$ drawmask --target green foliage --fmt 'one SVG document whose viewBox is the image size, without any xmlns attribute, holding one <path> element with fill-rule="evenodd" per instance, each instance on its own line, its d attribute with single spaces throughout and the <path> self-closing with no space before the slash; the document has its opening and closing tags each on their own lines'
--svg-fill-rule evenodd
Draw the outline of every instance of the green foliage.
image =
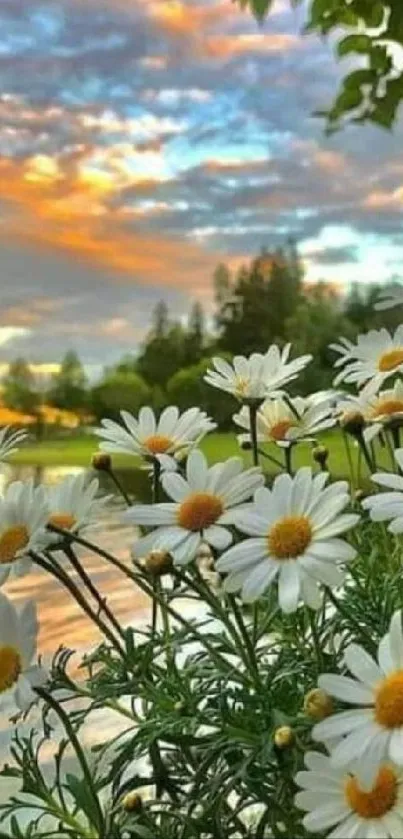
<svg viewBox="0 0 403 839">
<path fill-rule="evenodd" d="M 161 301 L 154 310 L 152 327 L 143 344 L 136 362 L 135 369 L 148 383 L 165 387 L 169 379 L 181 368 L 192 365 L 198 362 L 203 354 L 204 340 L 204 315 L 201 305 L 196 303 L 191 312 L 187 329 L 179 323 L 170 321 L 166 304 Z"/>
<path fill-rule="evenodd" d="M 292 314 L 300 299 L 301 291 L 302 270 L 293 244 L 272 254 L 265 251 L 248 266 L 242 267 L 236 279 L 218 299 L 217 325 L 219 330 L 218 347 L 231 353 L 246 355 L 266 348 L 275 341 L 284 339 L 286 321 Z"/>
<path fill-rule="evenodd" d="M 49 403 L 57 408 L 64 410 L 70 410 L 78 413 L 84 410 L 88 405 L 87 390 L 87 382 L 82 364 L 75 351 L 68 351 L 63 359 L 58 373 L 53 376 L 52 381 L 47 396 Z"/>
<path fill-rule="evenodd" d="M 168 401 L 178 406 L 181 411 L 199 404 L 209 415 L 214 417 L 220 428 L 229 428 L 232 416 L 236 407 L 236 403 L 233 397 L 208 385 L 203 378 L 211 364 L 211 359 L 203 359 L 199 364 L 180 370 L 171 377 L 167 384 L 166 390 Z"/>
<path fill-rule="evenodd" d="M 2 400 L 7 407 L 16 411 L 29 414 L 35 413 L 40 403 L 40 398 L 35 388 L 35 383 L 34 376 L 27 361 L 23 358 L 19 357 L 10 364 L 8 372 L 3 381 Z"/>
<path fill-rule="evenodd" d="M 341 84 L 341 88 L 330 108 L 324 111 L 318 111 L 318 115 L 327 117 L 329 131 L 335 130 L 347 120 L 360 123 L 370 121 L 389 130 L 396 120 L 398 109 L 403 97 L 403 75 L 393 61 L 393 48 L 403 47 L 403 6 L 400 0 L 311 0 L 307 5 L 306 29 L 321 35 L 335 34 L 340 39 L 337 45 L 337 54 L 339 58 L 355 56 L 359 69 L 354 69 L 346 74 Z M 270 13 L 271 3 L 267 0 L 237 0 L 242 8 L 249 7 L 259 22 Z M 303 0 L 290 0 L 290 5 L 298 5 Z"/>
<path fill-rule="evenodd" d="M 138 373 L 110 372 L 101 382 L 92 389 L 91 396 L 91 409 L 97 419 L 104 417 L 118 418 L 121 410 L 124 409 L 136 414 L 143 405 L 149 402 L 150 396 L 150 388 Z"/>
</svg>

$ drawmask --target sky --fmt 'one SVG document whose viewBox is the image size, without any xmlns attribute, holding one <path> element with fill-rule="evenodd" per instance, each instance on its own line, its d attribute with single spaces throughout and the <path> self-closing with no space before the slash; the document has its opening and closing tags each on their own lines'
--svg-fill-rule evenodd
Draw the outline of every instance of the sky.
<svg viewBox="0 0 403 839">
<path fill-rule="evenodd" d="M 277 0 L 269 19 L 262 27 L 228 0 L 0 0 L 0 366 L 21 353 L 36 363 L 56 364 L 67 349 L 75 347 L 90 370 L 115 361 L 124 353 L 135 352 L 148 327 L 153 306 L 164 297 L 176 315 L 183 318 L 196 298 L 212 309 L 212 271 L 222 261 L 234 270 L 264 247 L 277 247 L 290 235 L 298 241 L 308 280 L 328 279 L 339 283 L 385 281 L 401 273 L 403 254 L 403 132 L 401 121 L 390 134 L 372 126 L 350 127 L 328 139 L 314 111 L 331 104 L 343 68 L 336 64 L 333 44 L 303 33 L 304 9 L 291 10 L 289 0 Z"/>
</svg>

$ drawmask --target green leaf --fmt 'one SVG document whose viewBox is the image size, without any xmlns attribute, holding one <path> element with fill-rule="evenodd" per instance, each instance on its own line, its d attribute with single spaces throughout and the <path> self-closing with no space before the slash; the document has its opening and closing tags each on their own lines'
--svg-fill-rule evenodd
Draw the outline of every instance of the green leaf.
<svg viewBox="0 0 403 839">
<path fill-rule="evenodd" d="M 340 57 L 344 56 L 353 52 L 360 53 L 367 53 L 371 50 L 372 44 L 371 38 L 367 35 L 361 34 L 363 35 L 349 35 L 339 42 L 337 50 Z"/>
<path fill-rule="evenodd" d="M 255 15 L 258 20 L 263 20 L 267 14 L 272 4 L 272 0 L 251 0 L 252 4 L 253 11 Z"/>
<path fill-rule="evenodd" d="M 67 786 L 75 800 L 77 805 L 85 814 L 91 823 L 97 824 L 98 814 L 94 804 L 91 792 L 88 791 L 84 779 L 67 772 L 66 777 Z"/>
</svg>

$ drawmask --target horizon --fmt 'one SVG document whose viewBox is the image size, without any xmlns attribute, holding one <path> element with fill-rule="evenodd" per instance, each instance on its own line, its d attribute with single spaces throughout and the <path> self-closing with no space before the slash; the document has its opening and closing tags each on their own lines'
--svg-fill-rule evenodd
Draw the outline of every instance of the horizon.
<svg viewBox="0 0 403 839">
<path fill-rule="evenodd" d="M 35 363 L 54 364 L 73 346 L 88 370 L 112 364 L 123 354 L 135 351 L 148 329 L 152 307 L 162 298 L 183 319 L 196 298 L 211 311 L 211 278 L 217 263 L 224 262 L 234 270 L 265 246 L 270 250 L 294 235 L 310 282 L 321 280 L 347 285 L 353 282 L 386 282 L 400 274 L 403 261 L 401 224 L 403 203 L 401 123 L 390 134 L 372 126 L 349 127 L 329 138 L 325 136 L 323 121 L 311 118 L 313 111 L 330 104 L 339 74 L 331 44 L 301 33 L 303 9 L 292 11 L 280 0 L 262 27 L 227 0 L 131 0 L 125 5 L 107 0 L 97 2 L 22 0 L 25 15 L 5 0 L 0 0 L 0 14 L 6 34 L 0 72 L 0 189 L 3 286 L 0 319 L 0 367 L 21 354 Z"/>
</svg>

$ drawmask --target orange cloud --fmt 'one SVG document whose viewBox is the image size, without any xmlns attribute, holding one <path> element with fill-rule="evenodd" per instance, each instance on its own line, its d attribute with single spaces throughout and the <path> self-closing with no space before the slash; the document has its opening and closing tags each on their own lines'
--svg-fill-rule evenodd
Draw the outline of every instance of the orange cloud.
<svg viewBox="0 0 403 839">
<path fill-rule="evenodd" d="M 394 210 L 392 209 L 403 210 L 403 187 L 400 187 L 392 192 L 383 191 L 381 190 L 372 192 L 367 195 L 363 203 L 363 206 L 368 209 L 374 209 L 378 210 L 383 209 Z"/>
<path fill-rule="evenodd" d="M 301 39 L 291 34 L 259 33 L 254 34 L 238 34 L 234 36 L 228 35 L 224 35 L 211 37 L 206 41 L 205 50 L 210 57 L 227 59 L 247 52 L 260 53 L 278 53 L 283 52 L 301 45 Z"/>
<path fill-rule="evenodd" d="M 194 289 L 210 289 L 212 272 L 220 259 L 220 254 L 209 251 L 200 244 L 181 237 L 171 237 L 162 233 L 145 233 L 134 228 L 127 230 L 122 224 L 118 213 L 104 206 L 92 184 L 83 184 L 80 178 L 66 181 L 61 192 L 60 184 L 47 181 L 43 183 L 24 179 L 24 168 L 19 164 L 3 160 L 0 164 L 0 197 L 5 202 L 7 209 L 0 227 L 0 237 L 6 240 L 13 240 L 32 247 L 49 251 L 61 251 L 107 272 L 112 272 L 124 282 L 130 282 L 160 285 L 189 289 L 190 280 Z"/>
</svg>

